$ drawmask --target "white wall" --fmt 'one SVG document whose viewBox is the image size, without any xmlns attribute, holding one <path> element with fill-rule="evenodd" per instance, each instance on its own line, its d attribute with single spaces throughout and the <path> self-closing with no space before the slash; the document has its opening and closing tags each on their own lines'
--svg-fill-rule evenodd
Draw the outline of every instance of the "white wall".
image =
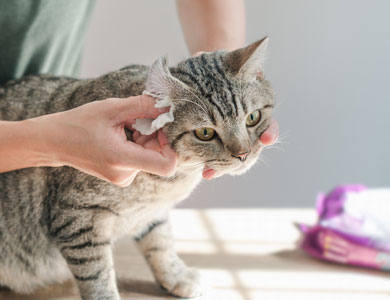
<svg viewBox="0 0 390 300">
<path fill-rule="evenodd" d="M 313 206 L 317 191 L 326 190 L 339 183 L 362 183 L 372 186 L 390 186 L 390 1 L 329 0 L 325 1 L 299 0 L 290 1 L 274 0 L 247 0 L 247 41 L 252 42 L 266 35 L 270 37 L 269 57 L 266 67 L 266 75 L 273 82 L 278 106 L 275 115 L 280 124 L 283 144 L 279 145 L 283 150 L 271 149 L 264 152 L 265 164 L 259 164 L 246 174 L 239 177 L 226 177 L 201 184 L 183 206 L 199 207 L 232 206 Z M 187 53 L 173 1 L 135 1 L 117 0 L 98 2 L 88 36 L 82 70 L 83 77 L 96 76 L 132 63 L 150 64 L 159 56 L 168 53 L 172 64 L 186 57 Z"/>
</svg>

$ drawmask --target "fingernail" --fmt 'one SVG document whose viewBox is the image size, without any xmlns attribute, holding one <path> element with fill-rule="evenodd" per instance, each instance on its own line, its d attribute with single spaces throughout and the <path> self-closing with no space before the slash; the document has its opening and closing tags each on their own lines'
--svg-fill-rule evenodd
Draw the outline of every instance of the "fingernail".
<svg viewBox="0 0 390 300">
<path fill-rule="evenodd" d="M 164 131 L 160 130 L 158 135 L 158 139 L 161 146 L 162 147 L 163 147 L 168 144 L 169 144 L 169 142 L 166 136 L 163 132 Z"/>
</svg>

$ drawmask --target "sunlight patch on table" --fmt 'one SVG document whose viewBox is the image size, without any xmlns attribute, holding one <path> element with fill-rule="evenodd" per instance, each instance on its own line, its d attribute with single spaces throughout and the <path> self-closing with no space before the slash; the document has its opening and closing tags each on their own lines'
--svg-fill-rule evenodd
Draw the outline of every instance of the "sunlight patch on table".
<svg viewBox="0 0 390 300">
<path fill-rule="evenodd" d="M 201 297 L 195 299 L 210 300 L 248 300 L 239 292 L 235 289 L 215 289 L 213 290 L 208 291 Z M 267 299 L 262 299 L 265 300 Z"/>
<path fill-rule="evenodd" d="M 274 212 L 276 210 L 258 210 L 254 209 L 253 212 L 249 210 L 245 210 L 245 215 L 240 215 L 228 210 L 214 210 L 202 212 L 215 233 L 218 239 L 224 241 L 255 241 L 283 243 L 293 242 L 298 239 L 300 235 L 299 231 L 295 227 L 293 223 L 302 219 L 309 220 L 313 219 L 312 214 L 309 210 L 304 214 L 300 211 L 292 209 L 287 211 Z"/>
<path fill-rule="evenodd" d="M 283 251 L 290 250 L 296 248 L 294 244 L 289 243 L 273 244 L 266 244 L 257 242 L 223 242 L 222 245 L 225 252 L 230 254 L 253 255 L 269 255 L 279 251 Z"/>
<path fill-rule="evenodd" d="M 184 239 L 185 240 L 191 239 L 192 240 L 212 240 L 209 233 L 198 213 L 198 211 L 190 210 L 172 210 L 171 215 L 170 222 L 171 220 L 173 234 L 176 240 Z"/>
<path fill-rule="evenodd" d="M 206 289 L 218 287 L 225 287 L 232 288 L 235 284 L 235 283 L 234 279 L 230 271 L 225 270 L 217 269 L 201 269 L 200 272 L 202 281 L 202 285 L 205 286 Z"/>
<path fill-rule="evenodd" d="M 178 253 L 186 253 L 207 254 L 213 254 L 217 253 L 217 249 L 215 245 L 211 242 L 205 241 L 183 241 L 179 240 L 175 242 L 175 248 Z"/>
<path fill-rule="evenodd" d="M 250 299 L 247 300 L 313 300 L 332 300 L 330 299 L 339 300 L 390 300 L 390 294 L 382 293 L 384 294 L 370 293 L 344 293 L 326 292 L 318 293 L 320 292 L 290 291 L 274 291 L 250 290 L 248 292 Z"/>
<path fill-rule="evenodd" d="M 354 292 L 361 291 L 390 292 L 390 282 L 389 278 L 379 277 L 373 276 L 368 274 L 331 272 L 321 272 L 321 269 L 317 272 L 285 271 L 276 271 L 268 270 L 254 271 L 250 270 L 246 271 L 238 271 L 239 278 L 243 285 L 249 288 L 261 288 L 306 290 L 320 290 L 345 291 Z"/>
</svg>

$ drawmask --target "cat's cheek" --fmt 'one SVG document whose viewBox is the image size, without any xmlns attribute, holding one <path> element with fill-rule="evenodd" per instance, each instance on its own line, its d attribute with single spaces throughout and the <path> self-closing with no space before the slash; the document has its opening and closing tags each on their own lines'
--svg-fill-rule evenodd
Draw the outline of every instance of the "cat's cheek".
<svg viewBox="0 0 390 300">
<path fill-rule="evenodd" d="M 252 152 L 253 156 L 258 157 L 262 151 L 265 145 L 263 143 L 260 135 L 253 143 L 252 148 Z"/>
</svg>

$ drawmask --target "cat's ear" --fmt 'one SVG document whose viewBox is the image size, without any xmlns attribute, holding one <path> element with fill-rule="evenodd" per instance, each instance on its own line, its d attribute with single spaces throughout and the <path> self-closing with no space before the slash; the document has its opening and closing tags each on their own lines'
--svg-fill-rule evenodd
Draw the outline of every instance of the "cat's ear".
<svg viewBox="0 0 390 300">
<path fill-rule="evenodd" d="M 161 99 L 162 99 L 168 96 L 175 95 L 176 91 L 183 88 L 184 83 L 183 83 L 176 78 L 172 76 L 169 70 L 168 59 L 166 55 L 154 61 L 149 71 L 148 77 L 146 83 L 146 91 Z"/>
<path fill-rule="evenodd" d="M 257 79 L 262 80 L 264 79 L 263 66 L 265 59 L 266 55 L 266 51 L 269 39 L 266 37 L 261 40 L 257 41 L 246 47 L 235 50 L 227 54 L 226 63 L 229 70 L 235 75 L 239 74 L 244 76 L 248 78 L 248 80 L 253 80 Z"/>
</svg>

